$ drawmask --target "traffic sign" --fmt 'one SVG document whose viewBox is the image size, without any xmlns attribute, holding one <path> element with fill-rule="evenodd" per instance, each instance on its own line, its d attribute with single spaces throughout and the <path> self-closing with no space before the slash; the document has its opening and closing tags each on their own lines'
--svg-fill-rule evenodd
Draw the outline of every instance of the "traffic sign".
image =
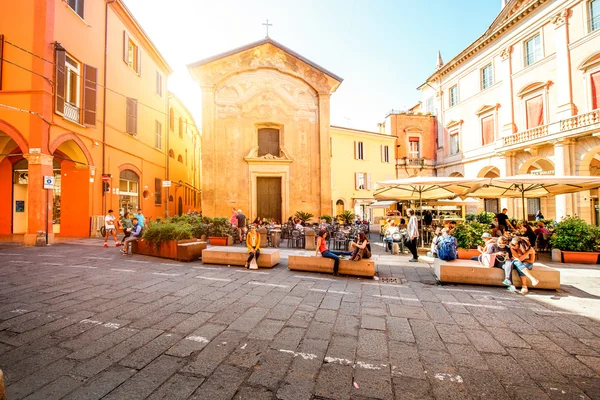
<svg viewBox="0 0 600 400">
<path fill-rule="evenodd" d="M 162 180 L 162 187 L 171 187 L 171 185 L 172 181 L 168 180 L 164 180 L 163 182 Z"/>
<path fill-rule="evenodd" d="M 109 182 L 110 178 L 110 176 L 105 174 L 103 174 L 102 177 L 102 181 L 105 182 Z"/>
<path fill-rule="evenodd" d="M 43 187 L 45 189 L 54 189 L 54 185 L 55 181 L 54 176 L 44 176 Z"/>
</svg>

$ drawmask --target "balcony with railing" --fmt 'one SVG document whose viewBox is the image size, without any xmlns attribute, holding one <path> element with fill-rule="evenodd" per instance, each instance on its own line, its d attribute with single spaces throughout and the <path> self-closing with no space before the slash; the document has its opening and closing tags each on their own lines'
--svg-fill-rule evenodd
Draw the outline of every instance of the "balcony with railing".
<svg viewBox="0 0 600 400">
<path fill-rule="evenodd" d="M 72 104 L 65 102 L 64 107 L 64 117 L 69 120 L 79 124 L 81 119 L 81 112 L 80 108 L 77 107 Z"/>
<path fill-rule="evenodd" d="M 549 124 L 543 125 L 507 136 L 503 138 L 503 146 L 513 146 L 527 143 L 539 140 L 548 139 L 555 139 L 576 136 L 591 130 L 600 130 L 600 109 L 595 110 L 587 113 L 581 114 Z"/>
<path fill-rule="evenodd" d="M 404 157 L 397 160 L 397 167 L 418 168 L 433 168 L 435 165 L 435 160 L 428 158 L 416 158 Z"/>
</svg>

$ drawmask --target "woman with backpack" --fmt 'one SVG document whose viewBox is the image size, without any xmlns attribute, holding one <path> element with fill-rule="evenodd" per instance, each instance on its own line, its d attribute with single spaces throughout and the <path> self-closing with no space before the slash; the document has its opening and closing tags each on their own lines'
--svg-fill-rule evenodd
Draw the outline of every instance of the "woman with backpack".
<svg viewBox="0 0 600 400">
<path fill-rule="evenodd" d="M 448 261 L 456 260 L 458 258 L 457 247 L 457 239 L 449 234 L 449 229 L 446 227 L 442 229 L 442 234 L 439 238 L 437 246 L 437 252 L 438 256 L 441 260 Z"/>
</svg>

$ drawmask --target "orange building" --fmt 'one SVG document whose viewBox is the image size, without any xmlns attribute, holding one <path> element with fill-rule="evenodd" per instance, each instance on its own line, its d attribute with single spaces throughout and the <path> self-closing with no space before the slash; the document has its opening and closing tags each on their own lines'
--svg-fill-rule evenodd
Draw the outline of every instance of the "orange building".
<svg viewBox="0 0 600 400">
<path fill-rule="evenodd" d="M 436 140 L 436 118 L 429 113 L 424 113 L 420 112 L 420 103 L 406 111 L 402 111 L 392 110 L 387 114 L 384 122 L 379 125 L 380 133 L 385 133 L 396 137 L 395 147 L 396 169 L 396 177 L 399 178 L 415 176 L 435 176 Z"/>
<path fill-rule="evenodd" d="M 168 148 L 169 101 L 167 79 L 172 70 L 121 0 L 23 0 L 5 4 L 0 16 L 0 235 L 10 235 L 29 244 L 47 240 L 53 242 L 55 236 L 86 237 L 97 233 L 95 221 L 109 209 L 121 212 L 142 208 L 146 217 L 155 218 L 165 215 L 166 201 L 162 181 L 167 178 Z M 45 177 L 49 177 L 50 189 L 44 189 Z"/>
<path fill-rule="evenodd" d="M 201 198 L 200 194 L 201 182 L 200 148 L 201 138 L 199 130 L 190 112 L 180 100 L 173 93 L 169 92 L 169 131 L 168 142 L 169 154 L 167 169 L 168 178 L 173 182 L 168 195 L 169 215 L 180 214 L 190 211 L 200 211 Z"/>
</svg>

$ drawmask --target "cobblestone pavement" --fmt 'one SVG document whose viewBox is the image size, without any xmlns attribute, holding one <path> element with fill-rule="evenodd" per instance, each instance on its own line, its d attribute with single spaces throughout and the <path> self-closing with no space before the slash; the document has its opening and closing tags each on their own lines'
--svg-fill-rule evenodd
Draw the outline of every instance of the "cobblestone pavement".
<svg viewBox="0 0 600 400">
<path fill-rule="evenodd" d="M 563 292 L 534 291 L 527 298 L 499 288 L 452 285 L 439 286 L 428 265 L 407 263 L 408 256 L 378 255 L 379 281 L 288 271 L 286 250 L 282 251 L 282 263 L 275 268 L 249 272 L 242 268 L 175 262 L 140 256 L 121 256 L 115 248 L 104 249 L 94 239 L 44 248 L 3 247 L 0 251 L 0 367 L 5 373 L 8 399 L 211 399 L 506 399 L 600 399 L 600 276 L 596 267 L 563 269 Z"/>
</svg>

